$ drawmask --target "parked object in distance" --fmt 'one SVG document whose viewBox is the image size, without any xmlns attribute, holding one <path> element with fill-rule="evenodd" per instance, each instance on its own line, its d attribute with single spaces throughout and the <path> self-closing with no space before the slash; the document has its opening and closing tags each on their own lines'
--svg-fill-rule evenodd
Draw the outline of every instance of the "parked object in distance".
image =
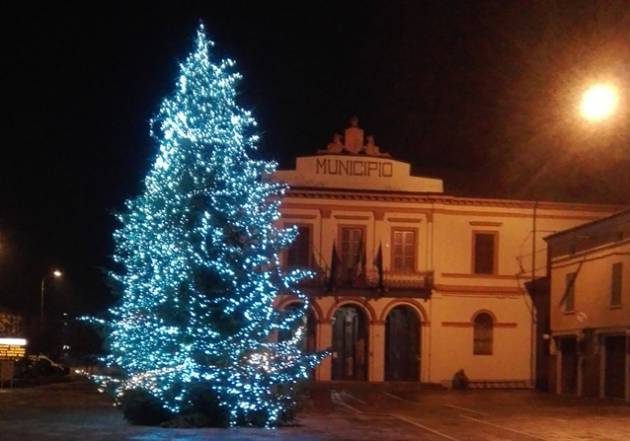
<svg viewBox="0 0 630 441">
<path fill-rule="evenodd" d="M 69 368 L 60 364 L 55 362 L 45 355 L 42 354 L 38 355 L 28 355 L 22 362 L 18 364 L 18 375 L 25 377 L 33 377 L 53 375 L 67 375 L 69 372 Z"/>
</svg>

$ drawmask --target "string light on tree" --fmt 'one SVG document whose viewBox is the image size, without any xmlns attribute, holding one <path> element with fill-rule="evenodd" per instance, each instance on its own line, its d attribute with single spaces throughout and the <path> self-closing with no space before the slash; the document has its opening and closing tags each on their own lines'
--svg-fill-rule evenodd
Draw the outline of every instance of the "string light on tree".
<svg viewBox="0 0 630 441">
<path fill-rule="evenodd" d="M 306 296 L 294 287 L 310 273 L 304 271 L 283 272 L 279 264 L 279 252 L 295 239 L 296 229 L 278 229 L 280 199 L 287 187 L 270 180 L 277 167 L 274 163 L 251 159 L 258 139 L 254 132 L 256 124 L 251 114 L 236 104 L 236 84 L 240 78 L 231 60 L 211 61 L 211 46 L 202 24 L 197 31 L 195 48 L 182 64 L 174 93 L 163 101 L 158 114 L 151 124 L 151 134 L 159 146 L 159 151 L 146 178 L 143 193 L 126 203 L 125 211 L 117 217 L 122 226 L 114 233 L 116 247 L 114 259 L 119 268 L 113 275 L 122 292 L 120 304 L 111 310 L 111 319 L 103 322 L 110 330 L 107 364 L 122 368 L 123 378 L 95 377 L 102 387 L 112 388 L 119 397 L 132 388 L 144 390 L 160 401 L 165 409 L 177 414 L 184 408 L 193 389 L 204 388 L 215 394 L 231 425 L 246 423 L 262 417 L 267 426 L 273 426 L 292 403 L 290 388 L 299 379 L 308 377 L 309 373 L 327 353 L 303 354 L 298 346 L 301 330 L 289 341 L 274 342 L 274 332 L 296 329 L 308 306 Z M 273 304 L 278 294 L 292 294 L 302 301 L 302 307 L 288 312 L 278 311 Z"/>
</svg>

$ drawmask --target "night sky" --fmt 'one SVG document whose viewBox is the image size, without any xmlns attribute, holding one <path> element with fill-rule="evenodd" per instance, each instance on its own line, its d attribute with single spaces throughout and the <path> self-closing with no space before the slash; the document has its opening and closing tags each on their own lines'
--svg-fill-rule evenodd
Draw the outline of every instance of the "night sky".
<svg viewBox="0 0 630 441">
<path fill-rule="evenodd" d="M 124 200 L 140 192 L 142 180 L 157 148 L 148 135 L 148 120 L 157 111 L 161 98 L 172 90 L 179 64 L 191 48 L 198 20 L 204 20 L 218 57 L 234 58 L 242 75 L 241 104 L 255 112 L 262 137 L 260 155 L 290 167 L 296 155 L 312 153 L 326 144 L 334 132 L 343 130 L 350 115 L 357 114 L 366 133 L 375 135 L 377 144 L 396 158 L 411 162 L 416 173 L 444 178 L 447 192 L 459 195 L 630 203 L 630 1 L 570 1 L 562 2 L 420 2 L 276 2 L 148 2 L 143 6 L 111 2 L 84 4 L 60 1 L 3 12 L 3 81 L 7 136 L 3 136 L 0 174 L 0 304 L 28 313 L 37 313 L 40 279 L 56 265 L 65 271 L 64 281 L 51 283 L 47 293 L 52 313 L 98 311 L 113 299 L 104 282 L 103 271 L 111 266 L 113 213 L 121 209 Z M 622 97 L 615 118 L 598 125 L 584 123 L 577 115 L 577 100 L 584 87 L 595 80 L 616 83 Z"/>
</svg>

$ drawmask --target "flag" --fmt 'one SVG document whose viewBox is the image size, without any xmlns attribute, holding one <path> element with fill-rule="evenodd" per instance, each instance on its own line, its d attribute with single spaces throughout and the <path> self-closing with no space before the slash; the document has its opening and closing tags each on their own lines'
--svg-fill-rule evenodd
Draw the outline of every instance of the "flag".
<svg viewBox="0 0 630 441">
<path fill-rule="evenodd" d="M 337 275 L 339 267 L 340 260 L 336 249 L 336 245 L 333 241 L 331 262 L 329 278 L 327 286 L 327 291 L 329 292 L 334 290 L 337 278 Z"/>
<path fill-rule="evenodd" d="M 358 252 L 356 260 L 353 266 L 353 281 L 355 285 L 360 284 L 363 280 L 365 265 L 365 250 L 363 249 Z"/>
<path fill-rule="evenodd" d="M 575 271 L 576 272 L 566 274 L 565 283 L 565 290 L 561 299 L 560 300 L 559 305 L 565 308 L 566 310 L 573 309 L 575 305 L 569 302 L 574 302 L 574 298 L 570 298 L 575 296 L 574 291 L 575 282 L 584 262 L 584 258 L 583 260 L 579 262 L 578 266 Z"/>
<path fill-rule="evenodd" d="M 384 291 L 383 270 L 383 265 L 382 244 L 380 243 L 375 257 L 373 263 L 377 269 L 378 273 L 378 283 L 377 287 L 379 292 Z"/>
</svg>

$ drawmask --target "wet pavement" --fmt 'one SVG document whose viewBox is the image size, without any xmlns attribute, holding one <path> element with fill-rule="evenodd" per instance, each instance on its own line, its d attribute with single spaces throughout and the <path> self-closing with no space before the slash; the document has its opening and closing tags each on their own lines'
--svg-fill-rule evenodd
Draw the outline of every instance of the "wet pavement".
<svg viewBox="0 0 630 441">
<path fill-rule="evenodd" d="M 253 440 L 348 441 L 408 441 L 412 440 L 445 441 L 509 440 L 518 441 L 581 441 L 585 440 L 612 441 L 630 440 L 630 406 L 619 402 L 562 397 L 525 390 L 505 391 L 480 390 L 460 392 L 406 385 L 375 386 L 356 384 L 317 385 L 305 401 L 295 425 L 274 430 L 254 429 L 170 429 L 129 425 L 107 397 L 98 393 L 92 385 L 80 380 L 37 387 L 0 390 L 0 441 L 58 440 L 111 441 L 118 440 L 149 441 Z"/>
</svg>

